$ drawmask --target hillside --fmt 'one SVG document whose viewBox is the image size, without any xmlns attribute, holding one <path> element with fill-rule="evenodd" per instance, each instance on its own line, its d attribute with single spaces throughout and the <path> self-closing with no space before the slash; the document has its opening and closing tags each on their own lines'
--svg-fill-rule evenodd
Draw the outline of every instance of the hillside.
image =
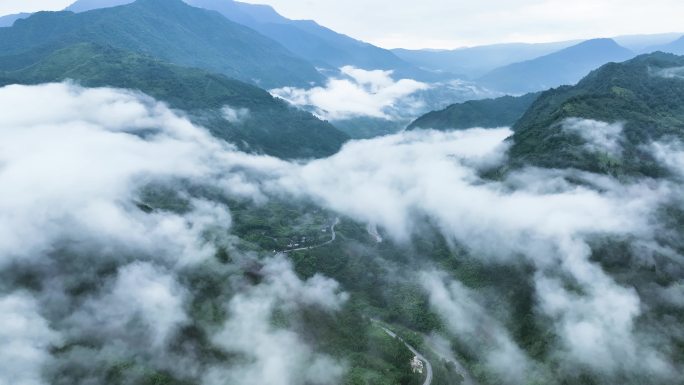
<svg viewBox="0 0 684 385">
<path fill-rule="evenodd" d="M 304 158 L 328 156 L 338 151 L 348 137 L 328 123 L 320 120 L 308 113 L 294 108 L 257 87 L 219 75 L 196 69 L 186 68 L 168 64 L 150 57 L 107 47 L 84 43 L 75 45 L 53 52 L 22 69 L 8 70 L 30 59 L 22 57 L 0 57 L 0 85 L 13 83 L 34 84 L 72 79 L 85 86 L 94 87 L 106 86 L 136 89 L 189 113 L 195 121 L 206 126 L 217 136 L 240 146 L 247 150 L 285 158 Z M 225 105 L 237 110 L 246 111 L 244 119 L 229 121 L 220 112 Z"/>
<path fill-rule="evenodd" d="M 201 68 L 269 88 L 280 86 L 307 86 L 312 82 L 322 81 L 322 77 L 312 65 L 294 55 L 276 42 L 246 27 L 228 20 L 217 13 L 189 6 L 180 0 L 139 0 L 132 4 L 75 14 L 71 12 L 40 12 L 24 20 L 19 20 L 13 27 L 0 30 L 0 53 L 15 54 L 46 46 L 61 47 L 82 42 L 91 42 L 147 54 L 175 64 Z"/>
<path fill-rule="evenodd" d="M 473 100 L 462 103 L 454 104 L 442 110 L 428 113 L 420 117 L 409 125 L 407 129 L 434 129 L 439 130 L 462 129 L 477 127 L 493 128 L 513 125 L 525 112 L 538 97 L 540 93 L 531 93 L 519 97 L 507 96 L 494 99 Z"/>
<path fill-rule="evenodd" d="M 591 71 L 609 62 L 620 62 L 629 59 L 634 56 L 632 52 L 621 46 L 611 39 L 597 39 L 587 41 L 548 55 L 531 60 L 513 64 L 493 70 L 479 79 L 481 84 L 490 88 L 509 93 L 520 93 L 535 92 L 562 85 L 570 85 L 574 84 Z"/>
<path fill-rule="evenodd" d="M 335 69 L 347 65 L 352 65 L 359 68 L 394 70 L 399 76 L 415 78 L 427 81 L 442 78 L 437 74 L 421 70 L 396 56 L 392 52 L 333 31 L 309 20 L 291 20 L 281 15 L 268 5 L 244 3 L 230 0 L 183 0 L 190 6 L 219 12 L 229 20 L 246 26 L 276 41 L 296 55 L 322 68 Z M 78 0 L 65 10 L 79 12 L 131 3 L 133 0 Z"/>
<path fill-rule="evenodd" d="M 433 81 L 443 78 L 439 74 L 422 70 L 396 56 L 393 52 L 333 31 L 311 20 L 291 20 L 280 15 L 270 6 L 245 3 L 229 0 L 185 0 L 188 4 L 198 7 L 217 11 L 232 21 L 245 25 L 276 41 L 297 55 L 321 67 L 336 69 L 348 65 L 370 70 L 380 69 L 387 70 L 393 70 L 398 77 L 406 77 L 426 81 Z"/>
<path fill-rule="evenodd" d="M 572 167 L 584 170 L 622 175 L 638 175 L 657 176 L 663 172 L 647 148 L 641 146 L 651 141 L 669 137 L 684 138 L 684 78 L 669 75 L 663 70 L 684 66 L 684 57 L 661 53 L 640 56 L 625 63 L 614 63 L 608 64 L 593 72 L 573 87 L 566 86 L 544 92 L 514 126 L 513 146 L 510 153 L 514 165 L 529 164 L 542 167 Z M 576 134 L 564 128 L 563 122 L 569 118 L 580 118 L 625 125 L 617 142 L 621 149 L 622 154 L 612 154 L 607 151 L 587 151 L 586 141 Z"/>
</svg>

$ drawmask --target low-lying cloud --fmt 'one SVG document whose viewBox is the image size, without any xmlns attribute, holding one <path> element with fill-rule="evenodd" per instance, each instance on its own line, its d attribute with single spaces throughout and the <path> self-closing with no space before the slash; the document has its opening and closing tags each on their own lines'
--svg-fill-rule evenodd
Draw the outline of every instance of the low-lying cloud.
<svg viewBox="0 0 684 385">
<path fill-rule="evenodd" d="M 341 120 L 359 117 L 370 117 L 391 120 L 396 117 L 397 110 L 402 109 L 416 110 L 424 106 L 420 100 L 409 98 L 413 93 L 430 88 L 428 84 L 409 79 L 393 80 L 391 71 L 376 70 L 370 71 L 349 66 L 341 67 L 342 77 L 329 79 L 324 87 L 315 87 L 308 90 L 290 87 L 271 90 L 272 94 L 300 107 L 311 108 L 316 115 L 327 120 Z"/>
<path fill-rule="evenodd" d="M 241 107 L 243 108 L 236 108 L 226 105 L 221 110 L 224 119 L 233 124 L 240 124 L 247 120 L 250 116 L 250 110 L 247 108 Z"/>
<path fill-rule="evenodd" d="M 236 266 L 221 267 L 215 258 L 218 244 L 231 249 L 231 216 L 224 204 L 196 197 L 183 190 L 181 181 L 214 185 L 227 195 L 257 197 L 229 172 L 239 158 L 245 164 L 265 170 L 280 161 L 241 154 L 157 101 L 135 92 L 102 88 L 86 89 L 67 83 L 36 86 L 12 86 L 0 88 L 0 105 L 11 106 L 0 118 L 0 184 L 6 187 L 0 193 L 0 310 L 2 314 L 0 383 L 28 385 L 85 383 L 104 384 L 114 368 L 124 383 L 138 382 L 157 371 L 200 382 L 207 372 L 248 373 L 253 384 L 332 384 L 344 373 L 343 365 L 300 340 L 295 331 L 269 324 L 276 303 L 292 311 L 307 305 L 335 312 L 346 298 L 335 282 L 320 276 L 302 282 L 283 259 L 262 261 L 263 284 L 250 285 L 239 275 L 229 274 Z M 202 298 L 201 290 L 187 283 L 187 274 L 199 270 L 223 275 L 227 318 L 224 325 L 216 325 L 215 347 L 247 358 L 237 363 L 203 360 L 190 342 L 174 345 L 188 327 L 196 327 L 191 302 Z M 169 185 L 189 203 L 183 211 L 145 209 L 141 193 L 150 185 Z M 256 344 L 238 343 L 225 336 L 241 331 Z M 256 258 L 236 251 L 232 256 L 236 264 Z M 233 287 L 248 287 L 247 292 L 230 297 Z M 280 348 L 282 357 L 271 354 Z M 304 367 L 307 376 L 296 374 Z"/>
<path fill-rule="evenodd" d="M 658 76 L 663 77 L 667 79 L 673 79 L 677 78 L 681 79 L 684 78 L 684 67 L 671 67 L 669 68 L 657 69 L 659 70 L 655 71 L 655 75 Z"/>
<path fill-rule="evenodd" d="M 430 302 L 438 314 L 443 317 L 448 329 L 472 349 L 482 355 L 478 358 L 492 371 L 503 378 L 509 383 L 523 383 L 526 373 L 530 371 L 530 362 L 525 353 L 518 347 L 504 327 L 482 307 L 477 299 L 478 295 L 457 281 L 448 279 L 440 272 L 427 272 L 422 274 L 421 279 L 423 286 L 429 293 Z"/>
<path fill-rule="evenodd" d="M 228 310 L 231 316 L 220 332 L 213 337 L 214 342 L 228 351 L 245 355 L 249 364 L 231 368 L 214 368 L 205 376 L 205 382 L 210 385 L 232 383 L 281 385 L 298 384 L 308 384 L 333 385 L 338 383 L 345 371 L 345 367 L 330 356 L 317 354 L 292 331 L 283 329 L 277 329 L 272 326 L 272 318 L 275 310 L 291 311 L 298 306 L 317 306 L 330 311 L 338 310 L 347 298 L 346 294 L 340 293 L 339 286 L 336 282 L 317 275 L 306 281 L 301 281 L 292 270 L 291 264 L 281 257 L 270 261 L 264 270 L 267 281 L 250 291 L 234 296 L 228 305 Z"/>
<path fill-rule="evenodd" d="M 39 303 L 28 293 L 18 291 L 13 293 L 0 296 L 0 312 L 2 316 L 0 320 L 0 384 L 40 385 L 44 383 L 40 373 L 44 364 L 50 360 L 49 347 L 60 342 L 60 337 L 58 333 L 51 329 L 47 321 L 39 315 Z"/>
<path fill-rule="evenodd" d="M 620 143 L 622 137 L 623 123 L 607 123 L 598 121 L 575 118 L 568 118 L 561 124 L 564 131 L 579 135 L 586 142 L 584 147 L 589 151 L 608 154 L 619 158 L 622 154 L 622 149 Z"/>
<path fill-rule="evenodd" d="M 520 169 L 496 181 L 482 177 L 482 173 L 505 163 L 509 129 L 477 129 L 449 132 L 419 131 L 348 143 L 337 155 L 300 164 L 240 152 L 157 102 L 139 93 L 108 89 L 84 89 L 67 83 L 36 86 L 11 86 L 0 89 L 0 105 L 14 106 L 0 117 L 0 186 L 0 250 L 0 273 L 11 278 L 15 270 L 29 271 L 43 282 L 38 288 L 17 278 L 0 283 L 0 306 L 19 320 L 32 319 L 36 327 L 0 335 L 7 344 L 32 345 L 24 362 L 0 347 L 0 355 L 33 374 L 40 368 L 53 375 L 75 365 L 88 367 L 91 383 L 103 383 L 104 374 L 92 368 L 123 361 L 174 373 L 210 385 L 232 382 L 273 384 L 336 384 L 344 373 L 345 364 L 317 351 L 292 329 L 271 324 L 274 312 L 292 312 L 311 306 L 334 313 L 348 298 L 335 281 L 319 276 L 302 281 L 282 257 L 261 260 L 260 283 L 252 284 L 234 271 L 255 256 L 235 251 L 236 264 L 223 266 L 214 260 L 218 243 L 231 248 L 231 214 L 224 204 L 196 197 L 179 187 L 178 192 L 190 202 L 186 211 L 141 210 L 139 192 L 151 183 L 179 186 L 178 180 L 208 185 L 224 194 L 263 201 L 273 196 L 309 200 L 362 223 L 376 225 L 383 236 L 401 244 L 409 242 L 419 219 L 428 218 L 452 244 L 457 244 L 482 263 L 532 266 L 529 283 L 534 292 L 535 316 L 551 324 L 554 335 L 551 357 L 556 368 L 565 373 L 581 368 L 611 379 L 642 375 L 664 384 L 682 374 L 683 366 L 668 353 L 679 338 L 663 320 L 649 316 L 652 297 L 625 284 L 598 264 L 593 243 L 596 237 L 627 239 L 644 264 L 656 263 L 653 255 L 669 259 L 670 270 L 683 259 L 662 237 L 661 208 L 683 194 L 681 180 L 635 180 L 627 181 L 571 170 Z M 416 277 L 427 293 L 434 313 L 441 315 L 450 337 L 467 342 L 490 369 L 504 375 L 509 383 L 524 383 L 543 366 L 518 346 L 501 314 L 492 314 L 486 303 L 487 294 L 474 291 L 448 274 L 426 263 Z M 225 320 L 205 330 L 213 347 L 238 358 L 230 362 L 211 362 L 168 348 L 193 318 L 190 302 L 198 296 L 182 277 L 192 269 L 226 275 L 227 289 L 221 295 Z M 570 124 L 581 136 L 587 127 L 597 129 L 584 138 L 602 151 L 617 149 L 618 126 L 578 119 Z M 397 85 L 386 74 L 346 69 L 356 86 L 376 95 Z M 678 146 L 653 145 L 670 159 L 683 159 Z M 681 288 L 649 288 L 663 302 Z M 62 346 L 64 339 L 89 342 L 79 349 Z M 39 376 L 22 372 L 29 384 L 46 383 Z M 67 351 L 52 356 L 46 347 L 63 348 Z M 37 113 L 35 104 L 51 107 Z M 487 333 L 480 333 L 479 326 L 488 324 Z M 105 335 L 116 344 L 99 340 Z"/>
</svg>

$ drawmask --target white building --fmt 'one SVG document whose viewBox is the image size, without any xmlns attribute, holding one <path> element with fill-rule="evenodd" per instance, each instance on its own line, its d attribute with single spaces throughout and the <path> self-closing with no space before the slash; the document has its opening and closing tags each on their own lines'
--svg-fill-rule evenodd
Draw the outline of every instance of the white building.
<svg viewBox="0 0 684 385">
<path fill-rule="evenodd" d="M 411 361 L 411 366 L 413 373 L 417 373 L 422 374 L 424 369 L 424 365 L 422 361 L 416 356 L 415 355 Z"/>
</svg>

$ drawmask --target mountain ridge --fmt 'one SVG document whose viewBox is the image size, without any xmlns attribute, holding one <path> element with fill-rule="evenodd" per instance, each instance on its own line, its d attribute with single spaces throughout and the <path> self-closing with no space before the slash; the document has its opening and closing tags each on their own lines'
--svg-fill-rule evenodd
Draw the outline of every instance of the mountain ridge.
<svg viewBox="0 0 684 385">
<path fill-rule="evenodd" d="M 612 39 L 592 39 L 550 54 L 530 60 L 512 64 L 496 69 L 478 79 L 482 85 L 501 91 L 512 93 L 522 93 L 535 92 L 554 87 L 567 84 L 574 84 L 591 71 L 608 62 L 623 61 L 633 57 L 634 53 L 619 45 Z"/>
<path fill-rule="evenodd" d="M 322 75 L 310 64 L 293 54 L 276 42 L 240 24 L 235 23 L 215 12 L 192 7 L 179 0 L 139 0 L 134 3 L 75 14 L 71 12 L 39 12 L 26 19 L 17 21 L 13 27 L 0 29 L 0 51 L 7 54 L 18 53 L 44 46 L 64 46 L 84 42 L 110 45 L 155 56 L 166 61 L 181 65 L 201 68 L 267 87 L 294 85 L 306 86 L 324 81 Z"/>
<path fill-rule="evenodd" d="M 505 96 L 493 99 L 472 100 L 461 103 L 453 104 L 442 110 L 430 112 L 418 118 L 407 127 L 408 130 L 421 129 L 451 130 L 456 129 L 464 129 L 476 127 L 493 128 L 508 126 L 512 126 L 526 111 L 538 97 L 541 93 L 530 93 L 519 97 L 511 96 Z"/>
<path fill-rule="evenodd" d="M 190 6 L 218 12 L 231 21 L 244 25 L 279 43 L 296 55 L 318 66 L 334 71 L 343 66 L 350 65 L 369 70 L 381 69 L 395 71 L 399 77 L 410 77 L 426 81 L 440 80 L 444 77 L 431 71 L 424 71 L 403 60 L 390 51 L 331 30 L 311 20 L 291 20 L 281 15 L 272 7 L 268 5 L 246 3 L 230 0 L 182 0 Z M 78 0 L 65 9 L 76 12 L 83 12 L 105 7 L 109 7 L 132 3 L 134 0 Z"/>
<path fill-rule="evenodd" d="M 111 47 L 89 43 L 80 43 L 47 53 L 42 52 L 30 55 L 27 60 L 16 56 L 0 58 L 0 84 L 35 84 L 73 80 L 86 87 L 112 87 L 138 90 L 183 111 L 197 124 L 207 127 L 215 136 L 235 144 L 245 151 L 262 153 L 287 159 L 324 157 L 336 153 L 349 138 L 333 126 L 304 111 L 298 110 L 256 86 L 203 70 L 183 67 L 166 63 L 155 58 Z M 227 106 L 231 109 L 245 111 L 244 121 L 230 121 L 226 119 L 222 110 Z"/>
<path fill-rule="evenodd" d="M 609 63 L 592 72 L 574 86 L 565 86 L 543 92 L 513 127 L 514 132 L 510 154 L 513 166 L 530 165 L 549 168 L 568 167 L 589 171 L 624 176 L 643 175 L 657 177 L 664 173 L 645 144 L 668 137 L 684 139 L 684 77 L 666 76 L 665 70 L 684 67 L 684 57 L 658 52 L 642 55 L 623 63 Z M 599 151 L 587 151 L 586 141 L 566 129 L 567 119 L 579 119 L 620 125 L 621 131 L 614 143 L 620 146 L 622 154 L 617 155 Z M 600 124 L 592 129 L 600 130 Z"/>
</svg>

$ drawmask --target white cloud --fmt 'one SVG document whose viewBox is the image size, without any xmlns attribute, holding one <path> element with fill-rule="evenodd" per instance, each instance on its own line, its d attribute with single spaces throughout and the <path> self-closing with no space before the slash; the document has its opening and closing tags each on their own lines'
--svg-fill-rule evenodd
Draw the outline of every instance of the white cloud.
<svg viewBox="0 0 684 385">
<path fill-rule="evenodd" d="M 669 68 L 666 68 L 657 70 L 655 73 L 656 76 L 660 76 L 668 79 L 679 78 L 684 78 L 684 67 L 673 67 Z"/>
<path fill-rule="evenodd" d="M 623 123 L 608 123 L 592 120 L 588 120 L 576 118 L 570 118 L 565 120 L 561 124 L 564 131 L 576 134 L 586 141 L 585 147 L 588 151 L 608 154 L 619 158 L 622 154 L 622 148 L 619 141 L 622 139 Z"/>
<path fill-rule="evenodd" d="M 410 79 L 403 79 L 396 81 L 392 78 L 392 71 L 373 70 L 369 71 L 348 66 L 340 70 L 346 77 L 329 79 L 325 87 L 315 87 L 308 90 L 290 87 L 271 90 L 272 94 L 300 107 L 312 107 L 314 112 L 321 118 L 329 120 L 339 120 L 365 116 L 386 119 L 394 119 L 398 108 L 418 108 L 420 102 L 407 98 L 418 91 L 427 89 L 429 85 Z"/>
<path fill-rule="evenodd" d="M 502 160 L 506 148 L 502 143 L 511 131 L 474 129 L 447 133 L 437 132 L 412 132 L 348 144 L 337 155 L 292 169 L 269 188 L 311 197 L 322 204 L 363 222 L 377 224 L 397 240 L 407 240 L 418 217 L 427 216 L 437 224 L 448 238 L 455 240 L 479 257 L 510 263 L 523 257 L 539 271 L 535 284 L 541 312 L 555 319 L 564 346 L 559 346 L 568 361 L 589 365 L 594 370 L 615 374 L 625 370 L 639 370 L 667 378 L 673 373 L 671 365 L 666 358 L 657 353 L 659 347 L 642 339 L 634 328 L 635 321 L 642 313 L 641 299 L 638 294 L 619 285 L 590 259 L 592 253 L 584 237 L 594 234 L 633 236 L 650 240 L 653 223 L 651 219 L 660 205 L 670 199 L 674 187 L 668 183 L 634 183 L 624 185 L 612 178 L 571 171 L 530 169 L 517 172 L 500 182 L 482 180 L 477 173 L 478 167 L 494 165 Z M 502 338 L 493 353 L 504 352 L 493 361 L 503 363 L 502 357 L 516 357 L 517 346 Z M 439 305 L 447 302 L 433 301 L 436 309 L 447 321 L 463 302 L 452 299 L 451 305 Z M 568 275 L 583 288 L 581 296 L 565 289 L 562 284 Z M 578 343 L 578 336 L 588 336 L 592 333 L 602 335 L 603 344 Z M 585 180 L 585 185 L 570 184 L 566 178 Z M 620 361 L 633 363 L 627 369 Z M 432 285 L 430 294 L 441 287 Z M 465 331 L 455 328 L 454 332 L 461 335 Z"/>
<path fill-rule="evenodd" d="M 231 123 L 236 124 L 240 124 L 249 118 L 250 114 L 250 110 L 247 108 L 236 108 L 226 105 L 221 109 L 224 119 Z"/>
<path fill-rule="evenodd" d="M 0 88 L 0 105 L 13 107 L 0 117 L 0 185 L 6 186 L 0 192 L 0 273 L 15 279 L 14 269 L 33 273 L 41 283 L 29 295 L 13 291 L 14 280 L 0 285 L 0 311 L 3 315 L 0 354 L 7 367 L 0 372 L 0 382 L 25 385 L 40 385 L 43 369 L 51 376 L 66 376 L 63 381 L 105 383 L 107 367 L 129 361 L 132 369 L 122 369 L 121 377 L 133 382 L 145 373 L 139 370 L 161 370 L 199 380 L 204 363 L 193 352 L 179 357 L 168 345 L 189 318 L 185 308 L 195 294 L 180 277 L 188 270 L 206 265 L 217 273 L 214 241 L 229 245 L 230 215 L 224 205 L 188 195 L 179 180 L 190 180 L 197 185 L 208 185 L 227 194 L 257 199 L 261 191 L 251 182 L 260 175 L 266 177 L 290 164 L 275 159 L 241 153 L 149 97 L 133 92 L 105 88 L 87 89 L 67 83 L 35 86 L 12 86 Z M 262 322 L 248 330 L 259 344 L 250 346 L 246 341 L 234 349 L 275 365 L 269 381 L 300 376 L 308 383 L 330 384 L 344 372 L 342 365 L 303 342 L 295 331 L 271 330 L 267 313 L 259 312 L 259 303 L 293 307 L 313 306 L 336 312 L 346 298 L 334 281 L 318 276 L 302 282 L 283 260 L 267 264 L 268 283 L 233 299 L 235 315 L 226 322 L 231 327 L 240 327 L 245 319 Z M 167 185 L 189 202 L 187 209 L 180 212 L 140 209 L 142 189 L 151 185 Z M 236 365 L 231 371 L 248 373 L 253 383 L 265 383 L 258 367 Z M 51 343 L 59 347 L 61 342 L 77 342 L 53 357 L 48 351 Z M 259 171 L 247 177 L 231 170 L 247 166 Z M 237 261 L 251 256 L 234 253 Z M 253 308 L 239 306 L 255 300 Z M 283 357 L 277 356 L 272 349 L 278 348 Z"/>
<path fill-rule="evenodd" d="M 0 194 L 0 264 L 19 258 L 35 258 L 48 251 L 55 240 L 95 236 L 104 243 L 116 243 L 131 248 L 158 249 L 162 246 L 176 248 L 178 260 L 210 254 L 211 250 L 202 251 L 194 236 L 182 236 L 188 220 L 198 221 L 194 231 L 201 232 L 202 216 L 220 216 L 220 207 L 214 206 L 210 212 L 182 218 L 168 213 L 157 213 L 149 217 L 133 207 L 135 192 L 141 183 L 176 178 L 205 178 L 210 175 L 209 158 L 231 147 L 221 144 L 161 104 L 135 93 L 106 89 L 83 89 L 66 83 L 31 87 L 11 86 L 0 89 L 0 105 L 15 105 L 0 117 L 0 182 L 4 187 Z M 34 113 L 37 105 L 41 106 L 41 113 Z M 198 209 L 204 204 L 196 201 Z"/>
<path fill-rule="evenodd" d="M 684 178 L 684 145 L 678 139 L 674 139 L 668 142 L 658 142 L 651 144 L 651 149 L 655 157 L 675 174 L 683 178 Z"/>
<path fill-rule="evenodd" d="M 42 378 L 42 366 L 51 358 L 47 350 L 51 345 L 59 343 L 61 339 L 60 335 L 49 327 L 48 322 L 39 314 L 39 305 L 29 293 L 16 292 L 8 295 L 0 296 L 0 356 L 0 384 L 31 385 L 41 385 L 49 383 Z"/>
<path fill-rule="evenodd" d="M 442 318 L 451 332 L 482 356 L 478 358 L 501 378 L 506 383 L 516 384 L 523 383 L 526 376 L 530 370 L 530 361 L 526 355 L 511 338 L 506 330 L 499 322 L 489 315 L 489 311 L 483 308 L 477 299 L 478 295 L 465 287 L 459 282 L 447 279 L 439 272 L 422 273 L 421 279 L 423 285 L 428 292 L 431 304 Z"/>
<path fill-rule="evenodd" d="M 339 285 L 334 281 L 317 276 L 303 282 L 295 275 L 289 262 L 281 257 L 268 261 L 263 271 L 265 282 L 246 292 L 235 296 L 228 305 L 229 319 L 218 334 L 214 336 L 214 341 L 229 352 L 243 355 L 248 363 L 227 368 L 218 366 L 206 374 L 204 383 L 210 385 L 239 383 L 249 385 L 302 385 L 306 384 L 319 385 L 333 385 L 338 383 L 345 371 L 344 366 L 329 356 L 315 353 L 294 331 L 272 325 L 272 318 L 275 310 L 291 310 L 300 306 L 316 306 L 333 311 L 339 308 L 347 299 L 347 295 L 339 292 Z"/>
<path fill-rule="evenodd" d="M 116 279 L 104 295 L 91 299 L 82 305 L 79 310 L 72 314 L 67 321 L 76 337 L 85 335 L 106 341 L 124 340 L 129 347 L 140 346 L 159 354 L 163 351 L 168 339 L 179 325 L 187 320 L 183 306 L 188 294 L 185 289 L 178 284 L 174 276 L 149 263 L 135 262 L 119 269 Z M 125 333 L 126 329 L 142 328 L 145 332 L 140 335 L 136 333 Z M 140 325 L 131 326 L 138 321 Z"/>
<path fill-rule="evenodd" d="M 682 368 L 657 351 L 669 343 L 667 334 L 653 340 L 644 338 L 636 320 L 647 310 L 640 293 L 619 284 L 592 260 L 587 237 L 595 234 L 631 237 L 654 243 L 654 215 L 661 204 L 683 193 L 678 181 L 634 181 L 624 184 L 612 178 L 567 170 L 523 169 L 499 181 L 483 179 L 478 172 L 505 161 L 509 129 L 444 132 L 418 131 L 351 143 L 330 158 L 300 163 L 241 153 L 151 99 L 135 93 L 108 89 L 84 89 L 68 84 L 0 87 L 0 104 L 13 107 L 0 117 L 0 259 L 0 270 L 18 264 L 51 267 L 45 287 L 19 314 L 32 314 L 33 302 L 46 307 L 45 319 L 75 322 L 68 333 L 94 328 L 99 315 L 113 314 L 126 303 L 124 317 L 154 328 L 144 349 L 132 343 L 131 330 L 115 322 L 101 329 L 117 338 L 118 346 L 144 352 L 146 347 L 159 347 L 186 316 L 182 305 L 190 294 L 175 278 L 183 268 L 209 262 L 215 250 L 207 240 L 213 232 L 227 234 L 231 217 L 223 205 L 193 198 L 186 214 L 157 211 L 146 213 L 136 207 L 139 188 L 150 183 L 189 179 L 224 191 L 228 195 L 266 199 L 271 195 L 309 199 L 360 222 L 376 224 L 394 240 L 408 241 L 417 218 L 430 218 L 450 241 L 456 241 L 481 260 L 509 263 L 523 260 L 537 270 L 533 281 L 539 312 L 552 320 L 559 338 L 557 353 L 563 363 L 583 365 L 618 376 L 638 372 L 664 379 Z M 286 262 L 276 259 L 265 264 L 263 283 L 242 289 L 227 302 L 228 318 L 213 340 L 224 348 L 247 358 L 245 365 L 215 367 L 205 376 L 208 384 L 219 384 L 228 379 L 277 385 L 304 383 L 331 384 L 342 375 L 344 365 L 318 352 L 290 328 L 276 328 L 269 322 L 275 310 L 293 311 L 310 305 L 335 312 L 346 298 L 336 283 L 319 276 L 302 282 Z M 422 277 L 435 310 L 446 319 L 462 319 L 461 323 L 449 324 L 453 338 L 472 337 L 477 320 L 493 326 L 483 360 L 495 369 L 514 367 L 527 360 L 499 320 L 484 307 L 478 294 L 434 272 Z M 115 256 L 116 274 L 102 280 L 95 293 L 84 298 L 72 299 L 67 290 L 78 274 L 91 276 Z M 383 74 L 363 72 L 352 74 L 363 87 L 383 88 Z M 61 247 L 73 253 L 68 260 L 80 267 L 71 271 L 52 259 Z M 35 341 L 52 341 L 53 333 L 37 324 Z M 682 157 L 677 146 L 665 149 L 674 161 Z M 568 278 L 579 287 L 571 291 L 565 284 Z M 147 312 L 152 309 L 161 316 L 153 321 Z M 583 125 L 608 127 L 594 122 L 579 122 Z M 135 296 L 128 286 L 138 287 Z"/>
</svg>

